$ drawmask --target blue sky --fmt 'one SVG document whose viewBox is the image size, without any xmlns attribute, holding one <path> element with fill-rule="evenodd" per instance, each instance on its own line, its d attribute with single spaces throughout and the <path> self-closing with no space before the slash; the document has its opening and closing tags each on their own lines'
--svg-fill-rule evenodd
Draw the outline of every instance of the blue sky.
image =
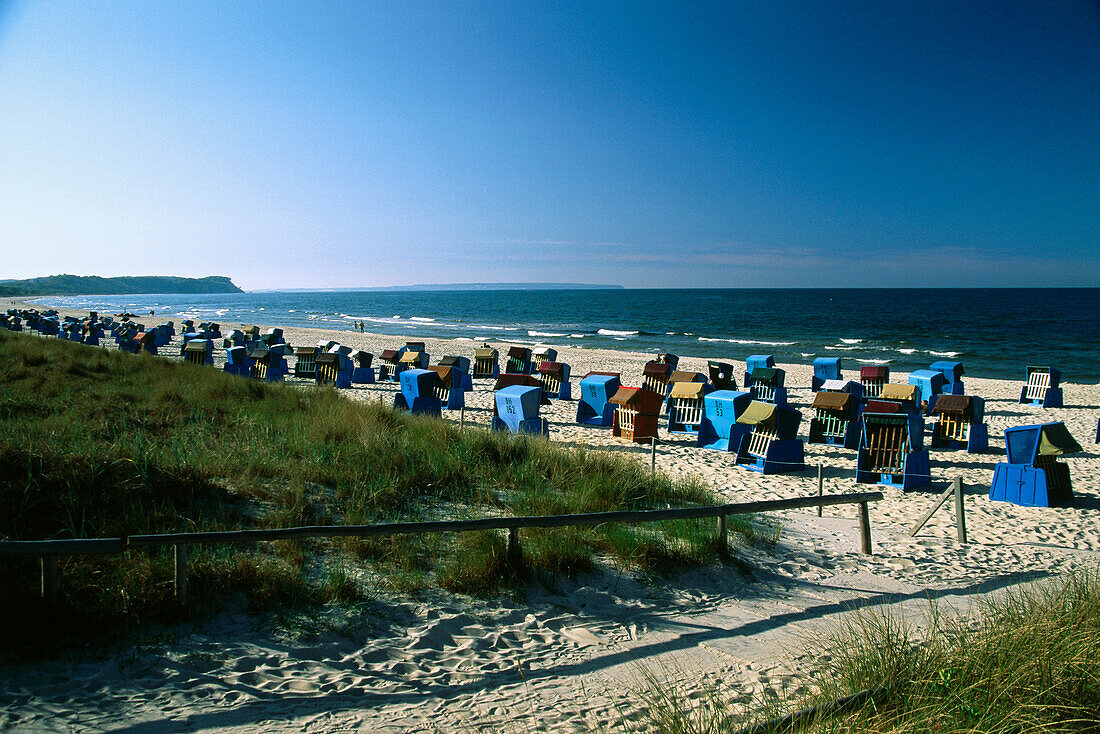
<svg viewBox="0 0 1100 734">
<path fill-rule="evenodd" d="M 0 278 L 52 274 L 228 274 L 245 289 L 484 281 L 582 281 L 641 287 L 1100 285 L 1100 5 L 1094 2 L 758 3 L 506 3 L 49 2 L 0 0 Z"/>
</svg>

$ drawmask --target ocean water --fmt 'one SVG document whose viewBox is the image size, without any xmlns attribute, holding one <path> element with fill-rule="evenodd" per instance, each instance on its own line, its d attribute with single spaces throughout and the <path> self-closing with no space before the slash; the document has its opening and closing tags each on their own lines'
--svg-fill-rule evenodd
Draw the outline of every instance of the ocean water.
<svg viewBox="0 0 1100 734">
<path fill-rule="evenodd" d="M 426 337 L 461 338 L 472 343 L 536 344 L 671 353 L 741 363 L 749 354 L 773 354 L 778 362 L 810 363 L 815 356 L 840 356 L 847 371 L 865 364 L 886 364 L 898 372 L 921 368 L 941 359 L 961 361 L 970 376 L 1023 380 L 1026 365 L 1057 366 L 1067 381 L 1092 382 L 1100 381 L 1100 288 L 1083 289 L 707 289 L 355 292 L 263 292 L 211 295 L 78 296 L 36 299 L 41 304 L 111 313 L 133 312 L 149 323 L 185 319 L 351 330 L 354 321 L 364 321 L 368 331 L 399 335 L 395 342 Z"/>
</svg>

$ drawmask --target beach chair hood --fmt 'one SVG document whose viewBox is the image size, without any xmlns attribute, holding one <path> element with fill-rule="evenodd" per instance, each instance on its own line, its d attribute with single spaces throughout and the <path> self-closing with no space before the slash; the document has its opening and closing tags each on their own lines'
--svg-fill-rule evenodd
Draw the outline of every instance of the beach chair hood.
<svg viewBox="0 0 1100 734">
<path fill-rule="evenodd" d="M 816 394 L 811 408 L 818 409 L 844 411 L 848 410 L 853 396 L 846 392 L 834 392 L 820 391 Z"/>
<path fill-rule="evenodd" d="M 706 384 L 699 382 L 682 381 L 673 383 L 670 397 L 675 398 L 699 399 L 704 397 Z"/>
</svg>

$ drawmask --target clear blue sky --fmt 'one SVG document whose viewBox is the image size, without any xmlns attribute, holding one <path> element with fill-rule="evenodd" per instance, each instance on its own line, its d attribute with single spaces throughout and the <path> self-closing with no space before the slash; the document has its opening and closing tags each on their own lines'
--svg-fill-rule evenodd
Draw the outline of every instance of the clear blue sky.
<svg viewBox="0 0 1100 734">
<path fill-rule="evenodd" d="M 342 286 L 481 281 L 581 281 L 643 286 L 1100 285 L 1100 5 L 1095 2 L 972 2 L 544 3 L 60 2 L 0 0 L 0 278 L 54 274 L 229 274 L 244 288 Z"/>
</svg>

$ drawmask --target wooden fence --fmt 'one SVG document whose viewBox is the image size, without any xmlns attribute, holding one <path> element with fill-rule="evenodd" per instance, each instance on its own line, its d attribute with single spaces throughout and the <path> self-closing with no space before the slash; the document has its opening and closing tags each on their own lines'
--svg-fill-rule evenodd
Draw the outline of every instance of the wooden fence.
<svg viewBox="0 0 1100 734">
<path fill-rule="evenodd" d="M 805 508 L 852 504 L 858 505 L 858 513 L 861 553 L 872 553 L 868 504 L 883 499 L 883 494 L 877 491 L 823 496 L 791 498 L 699 507 L 522 517 L 500 517 L 477 519 L 334 526 L 309 526 L 273 529 L 138 535 L 113 538 L 24 541 L 0 541 L 0 553 L 30 555 L 40 557 L 42 580 L 42 596 L 52 604 L 56 601 L 58 582 L 58 557 L 63 555 L 114 554 L 137 548 L 174 546 L 174 579 L 176 596 L 182 602 L 187 596 L 187 554 L 189 545 L 289 540 L 325 537 L 365 537 L 487 530 L 508 530 L 508 553 L 514 560 L 520 557 L 519 529 L 598 525 L 609 523 L 646 523 L 686 519 L 718 518 L 719 546 L 726 546 L 728 516 Z"/>
</svg>

